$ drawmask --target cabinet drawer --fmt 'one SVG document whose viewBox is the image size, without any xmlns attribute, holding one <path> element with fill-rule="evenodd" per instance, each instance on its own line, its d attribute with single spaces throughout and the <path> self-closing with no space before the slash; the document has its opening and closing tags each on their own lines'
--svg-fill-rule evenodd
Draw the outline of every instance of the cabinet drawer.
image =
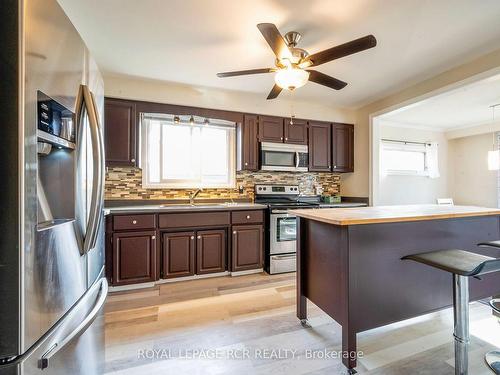
<svg viewBox="0 0 500 375">
<path fill-rule="evenodd" d="M 159 227 L 163 229 L 178 228 L 200 227 L 207 226 L 225 226 L 230 224 L 230 213 L 226 211 L 224 212 L 208 212 L 186 213 L 159 214 Z"/>
<path fill-rule="evenodd" d="M 262 223 L 263 221 L 263 210 L 247 210 L 245 211 L 233 211 L 232 214 L 232 221 L 231 219 L 232 224 L 236 224 L 257 223 Z"/>
<path fill-rule="evenodd" d="M 113 230 L 122 230 L 145 229 L 155 229 L 156 225 L 156 218 L 154 214 L 145 214 L 141 215 L 118 215 L 114 216 L 113 221 Z"/>
</svg>

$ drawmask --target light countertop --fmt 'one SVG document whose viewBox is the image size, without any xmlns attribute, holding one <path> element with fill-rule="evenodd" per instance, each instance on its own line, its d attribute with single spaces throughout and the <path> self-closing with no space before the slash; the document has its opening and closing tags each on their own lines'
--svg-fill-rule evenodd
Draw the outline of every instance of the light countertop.
<svg viewBox="0 0 500 375">
<path fill-rule="evenodd" d="M 143 213 L 166 212 L 164 213 L 175 212 L 189 212 L 212 211 L 248 210 L 267 209 L 266 205 L 259 204 L 248 202 L 244 202 L 226 203 L 223 202 L 219 203 L 197 203 L 193 205 L 185 204 L 161 204 L 127 205 L 110 207 L 105 207 L 105 212 L 108 214 L 123 214 L 130 213 L 132 214 Z"/>
<path fill-rule="evenodd" d="M 327 208 L 319 210 L 300 209 L 291 211 L 294 215 L 305 218 L 335 225 L 351 225 L 381 223 L 401 222 L 444 219 L 466 217 L 500 215 L 500 209 L 471 206 L 413 205 L 398 205 L 395 206 L 359 207 L 355 208 Z"/>
</svg>

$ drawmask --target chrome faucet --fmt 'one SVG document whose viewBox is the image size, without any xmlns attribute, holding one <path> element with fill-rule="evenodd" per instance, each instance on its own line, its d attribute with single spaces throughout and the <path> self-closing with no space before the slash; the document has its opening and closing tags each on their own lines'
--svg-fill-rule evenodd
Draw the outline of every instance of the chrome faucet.
<svg viewBox="0 0 500 375">
<path fill-rule="evenodd" d="M 194 193 L 192 192 L 189 193 L 189 201 L 190 205 L 194 205 L 194 201 L 195 199 L 202 190 L 203 192 L 203 189 L 199 188 Z"/>
</svg>

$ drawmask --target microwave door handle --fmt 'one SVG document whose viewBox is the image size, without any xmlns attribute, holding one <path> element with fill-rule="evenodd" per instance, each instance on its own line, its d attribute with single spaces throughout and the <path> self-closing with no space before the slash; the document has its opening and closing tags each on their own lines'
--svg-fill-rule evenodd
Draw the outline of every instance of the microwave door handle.
<svg viewBox="0 0 500 375">
<path fill-rule="evenodd" d="M 92 147 L 93 173 L 93 184 L 91 194 L 90 212 L 85 234 L 84 243 L 84 254 L 91 250 L 95 246 L 100 217 L 99 210 L 100 203 L 99 200 L 102 199 L 102 194 L 100 193 L 102 172 L 100 144 L 99 137 L 98 119 L 95 110 L 92 96 L 90 91 L 86 85 L 81 85 L 81 89 L 83 93 L 83 103 L 86 109 L 88 118 L 90 133 Z"/>
<path fill-rule="evenodd" d="M 299 153 L 297 150 L 295 153 L 295 167 L 297 168 L 299 167 L 300 159 Z"/>
</svg>

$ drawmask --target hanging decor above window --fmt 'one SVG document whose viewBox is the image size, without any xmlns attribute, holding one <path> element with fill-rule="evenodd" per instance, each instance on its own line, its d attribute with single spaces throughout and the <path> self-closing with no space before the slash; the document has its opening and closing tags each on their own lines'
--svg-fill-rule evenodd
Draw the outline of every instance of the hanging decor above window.
<svg viewBox="0 0 500 375">
<path fill-rule="evenodd" d="M 496 108 L 500 106 L 500 102 L 489 107 L 492 109 L 492 131 L 493 135 L 492 150 L 488 152 L 488 170 L 494 171 L 498 171 L 500 168 L 500 152 L 498 148 L 498 145 L 496 145 L 496 134 L 493 128 L 494 128 L 495 118 L 495 112 Z"/>
</svg>

